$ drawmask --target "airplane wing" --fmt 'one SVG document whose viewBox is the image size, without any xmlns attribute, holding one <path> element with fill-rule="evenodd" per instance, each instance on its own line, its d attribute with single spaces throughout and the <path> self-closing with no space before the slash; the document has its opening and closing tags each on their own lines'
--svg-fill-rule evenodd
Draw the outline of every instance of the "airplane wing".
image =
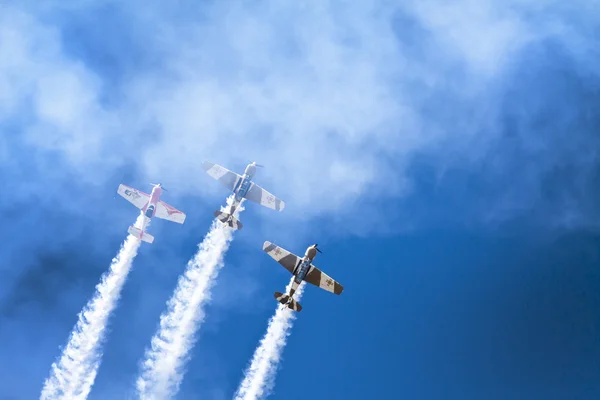
<svg viewBox="0 0 600 400">
<path fill-rule="evenodd" d="M 157 207 L 156 211 L 155 216 L 156 217 L 178 223 L 183 224 L 187 215 L 166 203 L 162 201 L 159 201 Z"/>
<path fill-rule="evenodd" d="M 233 191 L 238 180 L 243 178 L 241 176 L 219 165 L 215 164 L 211 162 L 206 161 L 201 164 L 203 168 L 207 173 L 207 174 L 224 185 L 230 190 Z"/>
<path fill-rule="evenodd" d="M 338 295 L 342 293 L 344 287 L 326 274 L 313 265 L 311 264 L 309 271 L 305 277 L 304 280 L 312 284 L 325 290 Z"/>
<path fill-rule="evenodd" d="M 142 192 L 138 190 L 122 184 L 120 184 L 117 193 L 127 200 L 139 209 L 143 209 L 150 199 L 150 195 L 146 193 Z"/>
<path fill-rule="evenodd" d="M 263 250 L 279 263 L 291 273 L 293 274 L 294 270 L 299 263 L 301 259 L 294 254 L 266 240 L 263 245 Z"/>
<path fill-rule="evenodd" d="M 253 183 L 251 187 L 246 194 L 245 198 L 249 200 L 260 204 L 264 206 L 275 210 L 280 211 L 285 207 L 285 203 L 258 185 Z"/>
</svg>

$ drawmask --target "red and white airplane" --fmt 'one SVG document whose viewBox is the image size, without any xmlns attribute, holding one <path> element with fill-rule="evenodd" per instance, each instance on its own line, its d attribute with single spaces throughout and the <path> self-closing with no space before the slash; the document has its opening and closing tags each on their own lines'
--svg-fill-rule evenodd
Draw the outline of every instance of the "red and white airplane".
<svg viewBox="0 0 600 400">
<path fill-rule="evenodd" d="M 183 224 L 186 217 L 185 213 L 180 211 L 160 200 L 160 197 L 164 189 L 160 183 L 158 184 L 152 184 L 153 188 L 151 194 L 144 193 L 138 190 L 122 184 L 119 187 L 117 192 L 123 197 L 143 212 L 145 216 L 141 229 L 134 226 L 128 227 L 128 232 L 139 239 L 148 243 L 152 243 L 155 237 L 145 232 L 145 228 L 152 217 L 156 217 L 178 223 Z"/>
</svg>

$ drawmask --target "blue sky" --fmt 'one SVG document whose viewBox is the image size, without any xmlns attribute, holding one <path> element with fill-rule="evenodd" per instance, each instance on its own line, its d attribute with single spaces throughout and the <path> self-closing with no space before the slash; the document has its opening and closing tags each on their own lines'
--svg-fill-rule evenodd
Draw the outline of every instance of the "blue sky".
<svg viewBox="0 0 600 400">
<path fill-rule="evenodd" d="M 156 243 L 142 246 L 111 322 L 103 362 L 89 399 L 129 398 L 140 360 L 182 270 L 209 227 L 213 213 L 228 194 L 199 168 L 205 158 L 240 172 L 250 160 L 267 165 L 257 173 L 256 181 L 288 203 L 282 214 L 248 205 L 222 271 L 178 398 L 230 399 L 275 307 L 272 292 L 283 289 L 289 276 L 259 249 L 265 239 L 298 253 L 316 241 L 324 251 L 314 263 L 346 287 L 340 298 L 308 287 L 270 398 L 551 399 L 596 399 L 599 394 L 600 277 L 599 130 L 598 1 L 459 1 L 359 2 L 327 1 L 246 3 L 179 1 L 175 2 L 47 1 L 0 2 L 0 166 L 3 172 L 0 281 L 0 395 L 12 399 L 36 398 L 77 317 L 136 217 L 136 210 L 115 194 L 119 182 L 149 190 L 146 183 L 160 181 L 169 189 L 164 200 L 189 214 L 184 226 L 157 220 L 150 228 Z"/>
</svg>

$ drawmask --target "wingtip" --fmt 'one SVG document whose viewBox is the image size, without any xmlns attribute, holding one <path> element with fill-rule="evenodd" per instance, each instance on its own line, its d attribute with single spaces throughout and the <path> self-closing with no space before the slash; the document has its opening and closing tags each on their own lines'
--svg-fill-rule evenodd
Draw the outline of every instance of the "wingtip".
<svg viewBox="0 0 600 400">
<path fill-rule="evenodd" d="M 202 164 L 202 168 L 206 171 L 207 171 L 215 164 L 209 161 L 203 161 Z"/>
</svg>

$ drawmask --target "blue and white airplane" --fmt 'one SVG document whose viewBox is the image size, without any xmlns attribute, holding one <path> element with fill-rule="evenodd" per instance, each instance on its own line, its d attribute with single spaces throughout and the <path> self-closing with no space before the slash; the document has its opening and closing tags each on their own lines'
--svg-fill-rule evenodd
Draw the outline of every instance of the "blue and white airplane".
<svg viewBox="0 0 600 400">
<path fill-rule="evenodd" d="M 227 225 L 235 229 L 242 229 L 242 223 L 234 217 L 234 213 L 242 200 L 246 199 L 260 204 L 266 207 L 279 211 L 283 210 L 285 203 L 252 181 L 256 171 L 256 167 L 263 167 L 255 162 L 247 165 L 243 177 L 221 166 L 205 160 L 202 165 L 203 169 L 213 178 L 221 183 L 229 189 L 235 194 L 234 202 L 227 212 L 222 212 L 218 210 L 214 212 L 215 217 Z"/>
</svg>

